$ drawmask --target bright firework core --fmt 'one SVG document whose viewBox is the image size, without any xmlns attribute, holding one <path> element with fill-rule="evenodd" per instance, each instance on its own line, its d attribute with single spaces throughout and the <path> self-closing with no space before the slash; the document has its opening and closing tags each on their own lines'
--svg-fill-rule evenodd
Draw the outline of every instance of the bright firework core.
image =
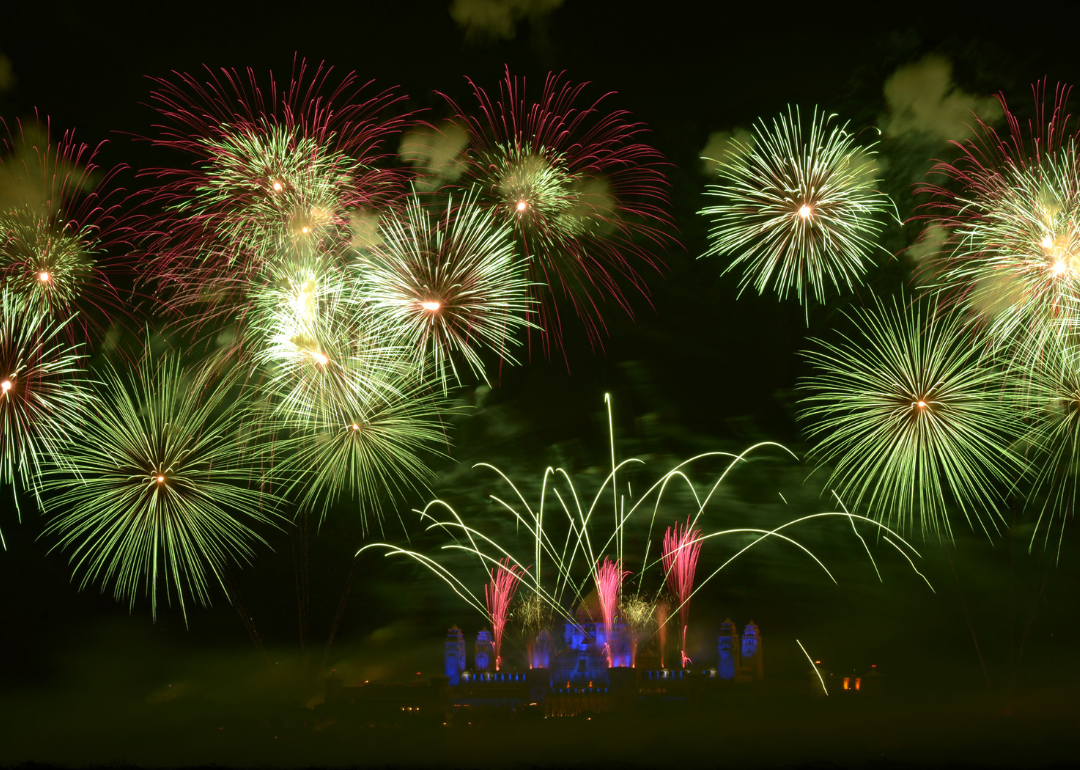
<svg viewBox="0 0 1080 770">
<path fill-rule="evenodd" d="M 811 216 L 812 212 L 812 208 L 806 204 L 804 204 L 799 208 L 798 213 L 801 218 L 805 220 Z"/>
<path fill-rule="evenodd" d="M 311 351 L 311 355 L 317 363 L 323 366 L 327 365 L 329 361 L 328 357 L 320 351 L 316 350 L 315 351 Z"/>
<path fill-rule="evenodd" d="M 421 307 L 425 310 L 431 312 L 435 312 L 439 310 L 441 306 L 441 303 L 437 301 L 425 301 L 420 303 Z"/>
<path fill-rule="evenodd" d="M 48 282 L 50 279 L 50 275 L 47 271 L 43 271 L 39 274 L 39 278 L 41 282 Z"/>
<path fill-rule="evenodd" d="M 0 390 L 5 394 L 12 388 L 12 384 L 9 380 L 5 380 L 2 382 L 0 382 Z"/>
<path fill-rule="evenodd" d="M 163 483 L 165 480 L 164 476 L 160 475 L 159 474 L 156 478 L 157 483 Z"/>
<path fill-rule="evenodd" d="M 527 202 L 523 200 L 517 202 L 516 207 L 517 212 L 524 212 L 527 208 Z"/>
</svg>

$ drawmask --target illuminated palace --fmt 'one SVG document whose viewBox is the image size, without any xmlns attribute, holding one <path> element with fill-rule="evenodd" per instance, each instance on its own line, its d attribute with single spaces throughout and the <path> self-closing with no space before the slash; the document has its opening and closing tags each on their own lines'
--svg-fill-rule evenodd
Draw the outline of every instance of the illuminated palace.
<svg viewBox="0 0 1080 770">
<path fill-rule="evenodd" d="M 605 625 L 594 620 L 587 611 L 579 610 L 575 617 L 564 624 L 561 641 L 546 630 L 540 631 L 527 650 L 529 669 L 496 669 L 492 633 L 481 629 L 474 641 L 470 669 L 464 633 L 456 626 L 450 629 L 445 642 L 444 674 L 448 681 L 449 699 L 454 711 L 465 709 L 516 709 L 527 707 L 542 711 L 546 717 L 628 710 L 643 705 L 694 701 L 726 690 L 729 684 L 763 680 L 763 651 L 760 630 L 752 621 L 741 632 L 729 618 L 720 626 L 715 664 L 668 669 L 663 666 L 660 656 L 637 650 L 637 640 L 625 624 L 614 622 L 609 638 Z"/>
</svg>

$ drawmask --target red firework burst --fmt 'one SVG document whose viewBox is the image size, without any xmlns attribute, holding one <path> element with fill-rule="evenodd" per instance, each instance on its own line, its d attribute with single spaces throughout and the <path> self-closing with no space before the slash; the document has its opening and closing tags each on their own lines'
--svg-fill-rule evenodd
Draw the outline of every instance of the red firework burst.
<svg viewBox="0 0 1080 770">
<path fill-rule="evenodd" d="M 101 328 L 120 304 L 119 295 L 109 278 L 122 270 L 115 253 L 109 253 L 121 246 L 130 246 L 131 227 L 119 215 L 119 204 L 114 201 L 120 190 L 111 187 L 115 176 L 123 168 L 101 169 L 94 160 L 100 149 L 77 140 L 70 129 L 54 141 L 50 120 L 37 118 L 30 123 L 16 122 L 13 130 L 0 119 L 4 135 L 0 137 L 0 285 L 28 312 L 50 316 L 57 323 L 64 324 L 69 335 L 90 325 Z M 78 313 L 75 324 L 68 321 Z"/>
<path fill-rule="evenodd" d="M 1080 295 L 1080 132 L 1065 110 L 1070 89 L 1059 84 L 1049 105 L 1045 80 L 1034 85 L 1035 115 L 1026 125 L 1008 108 L 1003 95 L 998 96 L 1005 114 L 1007 128 L 1002 134 L 977 117 L 973 126 L 975 139 L 954 143 L 962 152 L 955 163 L 938 162 L 930 173 L 946 176 L 947 185 L 926 184 L 915 191 L 933 196 L 918 218 L 931 222 L 920 249 L 937 253 L 925 268 L 931 283 L 943 288 L 945 300 L 977 316 L 995 339 L 1012 342 L 1022 331 L 1041 344 L 1066 316 L 1076 316 Z"/>
<path fill-rule="evenodd" d="M 164 211 L 148 248 L 147 276 L 173 288 L 169 297 L 174 308 L 204 302 L 229 311 L 264 266 L 292 259 L 340 262 L 350 241 L 354 217 L 400 195 L 403 175 L 376 165 L 385 156 L 381 143 L 404 126 L 407 117 L 390 111 L 402 98 L 389 89 L 374 94 L 351 73 L 332 82 L 332 68 L 320 65 L 311 73 L 304 60 L 296 60 L 288 84 L 281 85 L 271 76 L 265 90 L 253 70 L 222 69 L 218 74 L 207 68 L 201 77 L 174 71 L 172 79 L 156 78 L 151 104 L 165 120 L 152 144 L 180 151 L 191 159 L 190 165 L 145 171 L 159 180 L 150 200 Z"/>
<path fill-rule="evenodd" d="M 559 300 L 568 300 L 585 327 L 592 345 L 600 342 L 606 331 L 601 307 L 610 299 L 632 316 L 632 307 L 623 290 L 630 286 L 647 297 L 647 285 L 637 269 L 660 270 L 662 262 L 650 253 L 650 247 L 666 248 L 674 243 L 667 196 L 668 184 L 661 170 L 666 163 L 660 153 L 637 139 L 646 130 L 642 123 L 629 122 L 626 111 L 608 112 L 600 106 L 606 95 L 578 107 L 586 85 L 564 82 L 561 75 L 549 74 L 538 101 L 529 100 L 523 79 L 512 77 L 508 69 L 495 100 L 470 80 L 480 110 L 475 116 L 443 95 L 456 114 L 455 123 L 465 126 L 469 141 L 461 182 L 479 187 L 482 202 L 496 218 L 512 226 L 533 281 L 540 287 L 537 320 L 545 354 L 563 344 Z"/>
</svg>

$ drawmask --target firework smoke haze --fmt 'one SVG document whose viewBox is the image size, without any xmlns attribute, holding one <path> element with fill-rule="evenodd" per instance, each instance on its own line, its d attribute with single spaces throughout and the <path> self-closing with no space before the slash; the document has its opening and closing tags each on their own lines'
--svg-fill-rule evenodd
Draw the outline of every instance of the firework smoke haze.
<svg viewBox="0 0 1080 770">
<path fill-rule="evenodd" d="M 438 126 L 420 126 L 409 131 L 403 135 L 399 149 L 399 158 L 416 168 L 420 175 L 414 180 L 415 188 L 425 191 L 434 190 L 446 183 L 458 180 L 465 171 L 464 152 L 468 145 L 468 133 L 453 121 L 445 121 Z"/>
<path fill-rule="evenodd" d="M 522 21 L 537 22 L 563 5 L 564 0 L 452 0 L 448 11 L 469 42 L 493 42 L 501 40 L 512 40 L 516 35 L 517 25 Z"/>
<path fill-rule="evenodd" d="M 969 125 L 974 112 L 984 123 L 991 124 L 1001 119 L 1003 111 L 995 98 L 977 96 L 965 92 L 952 81 L 952 63 L 945 57 L 935 54 L 929 54 L 917 62 L 901 67 L 888 78 L 884 86 L 888 113 L 881 119 L 882 132 L 888 137 L 915 135 L 934 139 L 943 143 L 970 135 Z"/>
<path fill-rule="evenodd" d="M 752 132 L 742 128 L 737 128 L 732 131 L 718 131 L 710 134 L 705 146 L 699 154 L 702 172 L 708 177 L 713 177 L 717 175 L 725 162 L 729 153 L 737 154 L 753 151 L 755 136 Z"/>
</svg>

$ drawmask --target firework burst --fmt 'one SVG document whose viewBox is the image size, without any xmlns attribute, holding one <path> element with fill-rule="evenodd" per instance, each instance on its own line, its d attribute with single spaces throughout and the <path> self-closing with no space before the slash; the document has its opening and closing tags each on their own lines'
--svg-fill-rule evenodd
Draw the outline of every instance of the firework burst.
<svg viewBox="0 0 1080 770">
<path fill-rule="evenodd" d="M 1025 443 L 1030 447 L 1034 478 L 1028 503 L 1040 507 L 1033 540 L 1044 526 L 1048 540 L 1054 520 L 1060 521 L 1060 532 L 1063 537 L 1065 519 L 1076 510 L 1080 488 L 1080 351 L 1074 343 L 1069 345 L 1047 347 L 1040 358 L 1029 366 L 1024 366 L 1018 383 L 1019 407 L 1027 428 Z"/>
<path fill-rule="evenodd" d="M 153 102 L 167 122 L 155 144 L 181 151 L 194 160 L 194 167 L 149 171 L 161 180 L 152 197 L 170 213 L 153 242 L 150 275 L 179 285 L 177 305 L 208 301 L 231 302 L 237 291 L 264 263 L 288 255 L 334 252 L 349 240 L 352 213 L 381 204 L 398 191 L 398 175 L 373 166 L 382 157 L 381 142 L 403 126 L 403 117 L 386 118 L 383 113 L 400 99 L 388 90 L 365 98 L 351 73 L 330 89 L 330 69 L 321 66 L 309 77 L 306 63 L 297 61 L 289 84 L 281 89 L 271 78 L 268 92 L 261 90 L 253 71 L 222 70 L 219 76 L 208 70 L 205 83 L 191 75 L 176 73 L 176 81 L 158 80 Z"/>
<path fill-rule="evenodd" d="M 3 289 L 17 299 L 28 312 L 48 314 L 65 324 L 80 307 L 105 312 L 119 301 L 99 261 L 107 247 L 124 244 L 130 228 L 119 223 L 110 192 L 96 192 L 94 188 L 106 190 L 119 168 L 102 173 L 94 161 L 98 150 L 76 140 L 72 132 L 66 132 L 54 143 L 50 124 L 17 124 L 17 130 L 0 139 L 0 277 Z M 75 324 L 92 321 L 84 312 Z"/>
<path fill-rule="evenodd" d="M 947 186 L 929 185 L 919 191 L 933 195 L 923 216 L 938 233 L 949 233 L 926 268 L 927 280 L 947 301 L 976 318 L 992 339 L 1007 345 L 1022 335 L 1038 348 L 1061 343 L 1061 335 L 1075 329 L 1080 315 L 1080 159 L 1077 154 L 1080 135 L 1065 111 L 1069 89 L 1058 87 L 1051 110 L 1046 110 L 1044 84 L 1034 86 L 1036 116 L 1026 131 L 1001 97 L 1009 131 L 1006 137 L 976 118 L 976 139 L 957 145 L 963 153 L 955 163 L 937 163 L 930 173 L 943 175 L 954 184 Z"/>
<path fill-rule="evenodd" d="M 57 324 L 46 316 L 25 311 L 21 300 L 4 291 L 0 296 L 0 481 L 14 488 L 16 476 L 24 490 L 32 491 L 39 505 L 44 471 L 50 463 L 59 463 L 69 468 L 68 449 L 86 423 L 94 397 L 87 383 L 84 356 L 80 346 L 63 342 L 66 321 Z"/>
<path fill-rule="evenodd" d="M 250 561 L 253 543 L 263 541 L 246 523 L 267 523 L 274 499 L 258 489 L 259 474 L 247 466 L 239 436 L 243 408 L 229 394 L 228 383 L 216 381 L 209 368 L 185 370 L 171 353 L 154 360 L 147 351 L 134 372 L 122 374 L 108 367 L 98 392 L 99 410 L 87 421 L 80 441 L 70 444 L 66 455 L 76 474 L 58 468 L 45 482 L 45 488 L 57 493 L 46 500 L 53 519 L 45 532 L 58 537 L 57 547 L 71 550 L 70 560 L 76 574 L 82 573 L 81 588 L 91 583 L 113 586 L 114 597 L 132 607 L 140 591 L 149 594 L 155 618 L 159 587 L 169 600 L 175 592 L 185 619 L 188 594 L 205 606 L 209 601 L 208 578 L 220 582 L 229 561 Z"/>
<path fill-rule="evenodd" d="M 889 197 L 874 188 L 876 172 L 872 146 L 860 147 L 845 126 L 832 125 L 835 116 L 815 112 L 806 131 L 797 107 L 768 124 L 762 119 L 754 128 L 754 142 L 732 139 L 732 149 L 722 158 L 718 158 L 720 183 L 708 187 L 707 194 L 718 201 L 698 212 L 712 220 L 709 254 L 733 258 L 725 272 L 743 266 L 740 292 L 752 285 L 761 294 L 772 288 L 783 299 L 793 292 L 801 303 L 823 302 L 828 288 L 852 290 L 866 272 L 884 214 L 893 208 Z"/>
<path fill-rule="evenodd" d="M 999 371 L 981 358 L 977 345 L 958 317 L 927 310 L 921 305 L 904 308 L 894 300 L 891 307 L 879 301 L 874 309 L 855 312 L 851 318 L 861 333 L 836 344 L 822 341 L 806 356 L 818 371 L 803 382 L 802 418 L 808 425 L 808 434 L 818 442 L 813 454 L 833 467 L 830 486 L 854 508 L 864 508 L 873 516 L 906 529 L 917 523 L 922 530 L 952 536 L 947 512 L 950 497 L 971 525 L 974 516 L 984 528 L 994 526 L 993 503 L 999 499 L 997 486 L 1013 484 L 1023 469 L 1008 447 L 1017 429 Z"/>
<path fill-rule="evenodd" d="M 494 224 L 469 194 L 457 207 L 451 199 L 444 217 L 436 220 L 424 209 L 417 195 L 410 198 L 402 214 L 389 214 L 383 221 L 378 245 L 364 251 L 356 267 L 359 278 L 358 302 L 370 312 L 376 326 L 392 333 L 414 357 L 422 371 L 429 363 L 445 391 L 450 377 L 461 382 L 454 359 L 461 357 L 473 373 L 487 380 L 479 350 L 486 349 L 513 363 L 508 348 L 514 343 L 530 306 L 524 268 L 514 258 L 513 243 L 506 228 Z"/>
<path fill-rule="evenodd" d="M 399 500 L 423 487 L 434 477 L 425 460 L 425 455 L 441 455 L 448 443 L 443 417 L 450 412 L 437 392 L 417 377 L 416 370 L 405 360 L 357 357 L 322 394 L 308 415 L 298 419 L 292 410 L 279 420 L 291 436 L 281 444 L 283 458 L 273 473 L 289 480 L 285 492 L 295 497 L 302 510 L 318 510 L 322 515 L 344 495 L 356 501 L 365 530 L 371 517 L 382 523 L 381 504 Z"/>
<path fill-rule="evenodd" d="M 538 323 L 545 351 L 562 343 L 562 325 L 556 301 L 569 300 L 593 343 L 601 339 L 605 327 L 600 308 L 610 298 L 630 314 L 631 308 L 623 288 L 629 286 L 644 294 L 646 289 L 638 267 L 656 269 L 660 265 L 645 246 L 667 247 L 673 243 L 666 233 L 672 223 L 666 207 L 667 183 L 661 171 L 663 160 L 658 152 L 637 139 L 645 129 L 641 124 L 627 122 L 625 111 L 606 112 L 597 101 L 578 108 L 586 84 L 572 85 L 556 75 L 548 76 L 538 102 L 528 99 L 524 83 L 507 72 L 496 100 L 470 81 L 480 112 L 472 116 L 448 99 L 469 139 L 461 182 L 480 188 L 479 202 L 499 222 L 509 225 L 527 261 L 531 282 L 549 290 L 538 294 Z"/>
</svg>

